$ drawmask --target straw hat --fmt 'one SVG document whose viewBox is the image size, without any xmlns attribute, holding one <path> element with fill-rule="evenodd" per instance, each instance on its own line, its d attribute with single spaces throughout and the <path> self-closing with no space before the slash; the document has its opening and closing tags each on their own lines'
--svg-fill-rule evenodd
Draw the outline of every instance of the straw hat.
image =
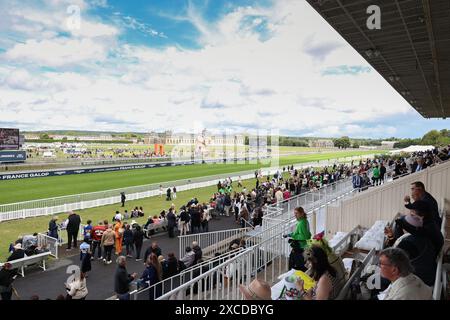
<svg viewBox="0 0 450 320">
<path fill-rule="evenodd" d="M 272 300 L 271 295 L 271 289 L 270 285 L 266 282 L 262 280 L 256 279 L 254 279 L 248 286 L 240 285 L 239 284 L 239 288 L 241 292 L 246 300 Z"/>
</svg>

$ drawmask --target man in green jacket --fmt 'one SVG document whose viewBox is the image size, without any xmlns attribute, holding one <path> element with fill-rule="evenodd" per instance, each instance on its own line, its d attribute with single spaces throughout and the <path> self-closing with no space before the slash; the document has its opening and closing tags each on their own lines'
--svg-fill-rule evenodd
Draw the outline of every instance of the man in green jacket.
<svg viewBox="0 0 450 320">
<path fill-rule="evenodd" d="M 300 246 L 303 250 L 307 245 L 307 240 L 311 239 L 311 234 L 309 229 L 309 225 L 306 214 L 303 208 L 301 207 L 297 207 L 294 211 L 296 219 L 297 219 L 297 223 L 295 231 L 287 235 L 284 235 L 284 237 L 289 237 L 293 240 L 299 241 L 300 245 Z"/>
</svg>

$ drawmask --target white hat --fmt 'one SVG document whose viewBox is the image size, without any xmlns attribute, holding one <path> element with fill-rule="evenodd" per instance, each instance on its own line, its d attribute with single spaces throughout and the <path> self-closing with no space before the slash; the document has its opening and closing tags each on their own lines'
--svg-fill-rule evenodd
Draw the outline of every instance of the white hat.
<svg viewBox="0 0 450 320">
<path fill-rule="evenodd" d="M 137 224 L 136 220 L 132 220 L 130 224 L 133 225 L 133 224 Z"/>
<path fill-rule="evenodd" d="M 21 249 L 22 249 L 22 244 L 21 243 L 17 243 L 16 245 L 15 243 L 14 249 L 18 250 Z"/>
</svg>

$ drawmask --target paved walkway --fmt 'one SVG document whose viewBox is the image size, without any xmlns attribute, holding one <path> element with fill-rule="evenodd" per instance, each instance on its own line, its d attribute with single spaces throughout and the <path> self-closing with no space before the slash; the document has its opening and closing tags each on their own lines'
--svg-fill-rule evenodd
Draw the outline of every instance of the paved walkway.
<svg viewBox="0 0 450 320">
<path fill-rule="evenodd" d="M 38 268 L 32 267 L 25 269 L 25 278 L 18 277 L 13 284 L 22 300 L 28 300 L 33 295 L 38 295 L 41 300 L 48 299 L 54 299 L 60 294 L 66 294 L 64 284 L 70 274 L 66 274 L 67 265 L 80 265 L 79 256 L 79 251 L 73 248 L 73 255 L 61 258 L 57 260 L 49 261 L 49 268 L 45 272 Z M 114 275 L 117 264 L 114 262 L 109 265 L 105 265 L 101 262 L 97 260 L 92 260 L 92 269 L 88 276 L 87 285 L 89 291 L 88 300 L 101 300 L 106 299 L 114 295 Z M 162 250 L 162 254 L 166 257 L 169 252 L 174 252 L 178 259 L 179 242 L 178 238 L 169 238 L 167 232 L 160 233 L 155 234 L 150 240 L 145 240 L 142 250 L 142 255 L 150 245 L 152 241 L 157 241 L 159 246 Z M 239 227 L 234 221 L 234 217 L 220 217 L 209 222 L 209 231 L 217 231 L 221 230 L 234 229 Z M 143 261 L 137 262 L 133 259 L 128 259 L 127 269 L 129 273 L 137 272 L 140 277 L 144 269 Z M 117 256 L 112 256 L 114 261 Z"/>
</svg>

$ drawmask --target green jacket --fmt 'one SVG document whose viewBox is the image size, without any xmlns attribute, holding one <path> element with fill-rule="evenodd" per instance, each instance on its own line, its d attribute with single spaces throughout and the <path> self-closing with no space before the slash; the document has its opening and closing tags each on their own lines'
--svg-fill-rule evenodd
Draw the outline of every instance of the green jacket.
<svg viewBox="0 0 450 320">
<path fill-rule="evenodd" d="M 301 248 L 305 248 L 307 246 L 307 242 L 311 237 L 311 233 L 310 233 L 308 220 L 303 218 L 299 220 L 298 219 L 295 231 L 288 236 L 295 240 L 299 240 Z"/>
<path fill-rule="evenodd" d="M 379 178 L 380 176 L 380 172 L 379 168 L 377 168 L 375 167 L 372 172 L 373 172 L 373 177 L 375 178 Z"/>
</svg>

